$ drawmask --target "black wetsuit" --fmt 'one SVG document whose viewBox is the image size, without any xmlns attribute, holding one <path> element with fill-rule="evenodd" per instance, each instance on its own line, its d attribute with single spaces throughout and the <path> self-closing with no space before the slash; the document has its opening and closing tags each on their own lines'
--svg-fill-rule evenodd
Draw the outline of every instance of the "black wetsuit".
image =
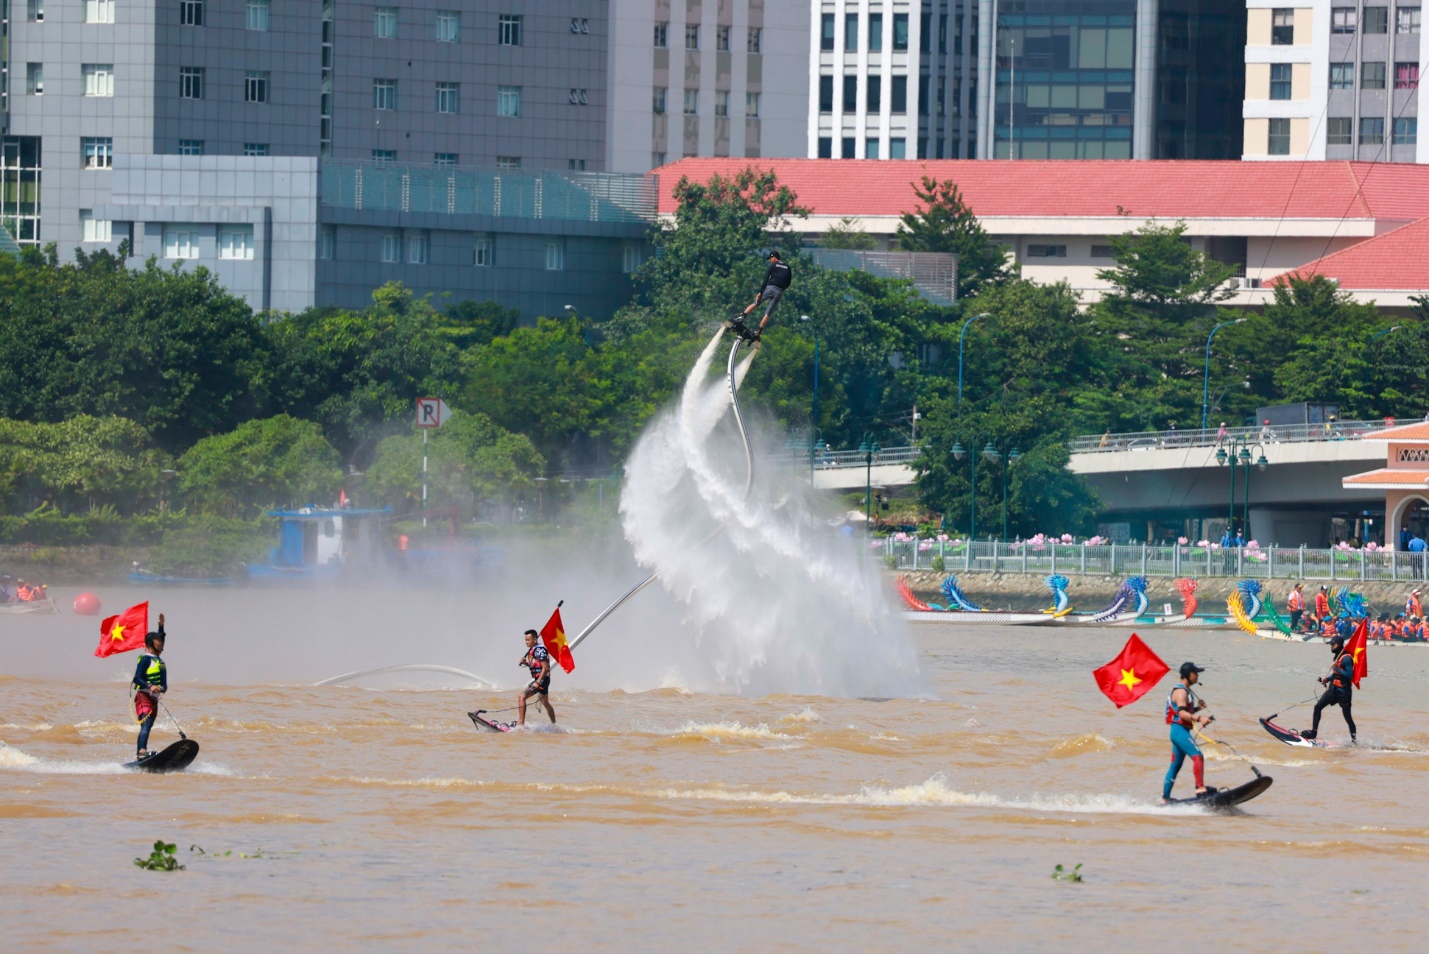
<svg viewBox="0 0 1429 954">
<path fill-rule="evenodd" d="M 1328 706 L 1337 705 L 1341 707 L 1343 715 L 1350 732 L 1352 741 L 1356 740 L 1357 733 L 1352 714 L 1353 679 L 1355 671 L 1355 661 L 1352 654 L 1341 651 L 1334 664 L 1326 691 L 1322 695 L 1314 708 L 1312 728 L 1309 733 L 1301 733 L 1306 737 L 1316 739 L 1322 712 Z"/>
</svg>

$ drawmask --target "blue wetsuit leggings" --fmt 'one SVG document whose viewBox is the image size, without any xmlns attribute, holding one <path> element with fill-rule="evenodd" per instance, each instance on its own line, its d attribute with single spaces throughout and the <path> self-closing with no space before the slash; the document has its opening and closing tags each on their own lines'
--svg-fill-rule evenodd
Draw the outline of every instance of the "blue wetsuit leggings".
<svg viewBox="0 0 1429 954">
<path fill-rule="evenodd" d="M 139 724 L 139 733 L 137 743 L 137 748 L 140 752 L 146 750 L 149 736 L 157 715 L 157 708 L 154 711 L 149 713 Z"/>
<path fill-rule="evenodd" d="M 1172 746 L 1172 758 L 1163 785 L 1163 798 L 1169 798 L 1176 778 L 1187 756 L 1192 759 L 1198 789 L 1202 787 L 1204 778 L 1204 757 L 1193 741 L 1190 731 L 1179 721 L 1170 726 L 1170 739 Z"/>
</svg>

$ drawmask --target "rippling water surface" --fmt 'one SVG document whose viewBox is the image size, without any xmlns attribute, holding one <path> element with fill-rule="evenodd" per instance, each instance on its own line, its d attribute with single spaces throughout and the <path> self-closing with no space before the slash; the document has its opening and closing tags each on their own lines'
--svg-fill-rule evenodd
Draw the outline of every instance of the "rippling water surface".
<svg viewBox="0 0 1429 954">
<path fill-rule="evenodd" d="M 1202 665 L 1216 732 L 1276 782 L 1236 817 L 1156 806 L 1168 752 L 1161 704 L 1170 676 L 1150 698 L 1119 712 L 1098 694 L 1089 672 L 1118 651 L 1128 630 L 919 627 L 919 698 L 868 700 L 802 695 L 728 696 L 701 684 L 697 644 L 681 638 L 656 599 L 613 620 L 579 652 L 577 673 L 556 678 L 558 724 L 505 735 L 475 732 L 464 712 L 510 706 L 525 615 L 458 595 L 419 597 L 423 609 L 389 592 L 149 594 L 169 615 L 170 708 L 204 749 L 190 773 L 148 777 L 121 770 L 135 743 L 124 690 L 135 656 L 93 659 L 94 619 L 0 617 L 5 663 L 0 680 L 0 912 L 12 947 L 39 950 L 435 949 L 698 950 L 883 950 L 906 944 L 941 950 L 1140 949 L 1185 942 L 1237 949 L 1423 948 L 1429 875 L 1429 649 L 1371 647 L 1371 676 L 1355 699 L 1362 749 L 1294 750 L 1265 735 L 1255 720 L 1311 695 L 1329 651 L 1222 632 L 1141 634 L 1173 667 L 1188 657 Z M 469 688 L 453 677 L 403 674 L 314 689 L 309 683 L 351 669 L 417 661 L 459 666 L 502 688 Z M 187 871 L 160 875 L 132 866 L 157 837 L 178 843 Z M 1208 746 L 1208 781 L 1226 786 L 1250 779 L 1250 769 L 1225 747 Z M 1054 882 L 1052 866 L 1081 864 L 1083 884 Z M 1333 709 L 1321 734 L 1344 738 L 1343 722 Z M 104 592 L 108 612 L 133 594 Z M 1281 721 L 1307 725 L 1308 706 Z M 166 721 L 155 738 L 177 738 Z"/>
</svg>

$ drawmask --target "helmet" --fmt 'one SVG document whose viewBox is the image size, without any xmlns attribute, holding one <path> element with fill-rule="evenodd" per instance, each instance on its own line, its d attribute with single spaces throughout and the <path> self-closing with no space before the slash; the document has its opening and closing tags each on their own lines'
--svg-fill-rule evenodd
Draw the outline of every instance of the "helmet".
<svg viewBox="0 0 1429 954">
<path fill-rule="evenodd" d="M 1341 635 L 1337 634 L 1330 639 L 1329 644 L 1332 648 L 1340 648 L 1344 646 L 1345 642 L 1344 638 Z"/>
<path fill-rule="evenodd" d="M 1179 670 L 1181 678 L 1186 678 L 1190 673 L 1194 672 L 1199 673 L 1205 670 L 1192 662 L 1183 662 Z"/>
</svg>

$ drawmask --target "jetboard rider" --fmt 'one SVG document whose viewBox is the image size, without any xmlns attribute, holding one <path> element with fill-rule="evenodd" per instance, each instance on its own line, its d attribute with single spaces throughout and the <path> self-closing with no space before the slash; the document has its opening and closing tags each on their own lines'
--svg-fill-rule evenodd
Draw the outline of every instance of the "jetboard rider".
<svg viewBox="0 0 1429 954">
<path fill-rule="evenodd" d="M 1334 705 L 1340 706 L 1353 742 L 1357 741 L 1357 730 L 1352 715 L 1352 698 L 1355 663 L 1353 654 L 1344 651 L 1345 639 L 1338 635 L 1331 638 L 1329 645 L 1335 657 L 1330 673 L 1318 681 L 1327 688 L 1315 705 L 1311 730 L 1299 733 L 1304 739 L 1316 739 L 1322 713 L 1326 707 Z"/>
<path fill-rule="evenodd" d="M 548 696 L 551 677 L 551 663 L 548 651 L 542 646 L 538 645 L 538 632 L 533 629 L 527 629 L 524 634 L 527 651 L 518 664 L 529 669 L 532 677 L 531 683 L 522 690 L 518 698 L 518 725 L 525 725 L 527 701 L 533 695 L 538 696 L 540 702 L 545 708 L 552 724 L 556 723 L 556 717 Z"/>
<path fill-rule="evenodd" d="M 772 312 L 792 282 L 792 271 L 789 265 L 784 262 L 777 250 L 769 250 L 767 257 L 770 263 L 755 300 L 743 312 L 741 317 L 746 317 L 763 302 L 765 306 L 763 316 L 759 326 L 748 336 L 754 341 L 759 341 L 762 332 L 768 323 Z"/>
<path fill-rule="evenodd" d="M 135 718 L 140 726 L 137 743 L 137 758 L 142 759 L 151 754 L 147 748 L 149 735 L 158 713 L 158 698 L 167 691 L 167 669 L 161 658 L 165 642 L 164 615 L 159 614 L 157 631 L 147 633 L 145 637 L 146 652 L 139 657 L 133 680 Z"/>
<path fill-rule="evenodd" d="M 1198 725 L 1206 726 L 1213 720 L 1213 716 L 1198 713 L 1207 706 L 1197 698 L 1192 688 L 1199 682 L 1199 673 L 1205 670 L 1191 662 L 1184 662 L 1180 668 L 1181 681 L 1170 691 L 1166 706 L 1166 720 L 1170 727 L 1170 739 L 1172 746 L 1172 759 L 1163 784 L 1163 803 L 1169 802 L 1173 786 L 1187 756 L 1192 760 L 1197 797 L 1207 793 L 1204 781 L 1204 757 L 1192 739 L 1191 731 Z"/>
</svg>

